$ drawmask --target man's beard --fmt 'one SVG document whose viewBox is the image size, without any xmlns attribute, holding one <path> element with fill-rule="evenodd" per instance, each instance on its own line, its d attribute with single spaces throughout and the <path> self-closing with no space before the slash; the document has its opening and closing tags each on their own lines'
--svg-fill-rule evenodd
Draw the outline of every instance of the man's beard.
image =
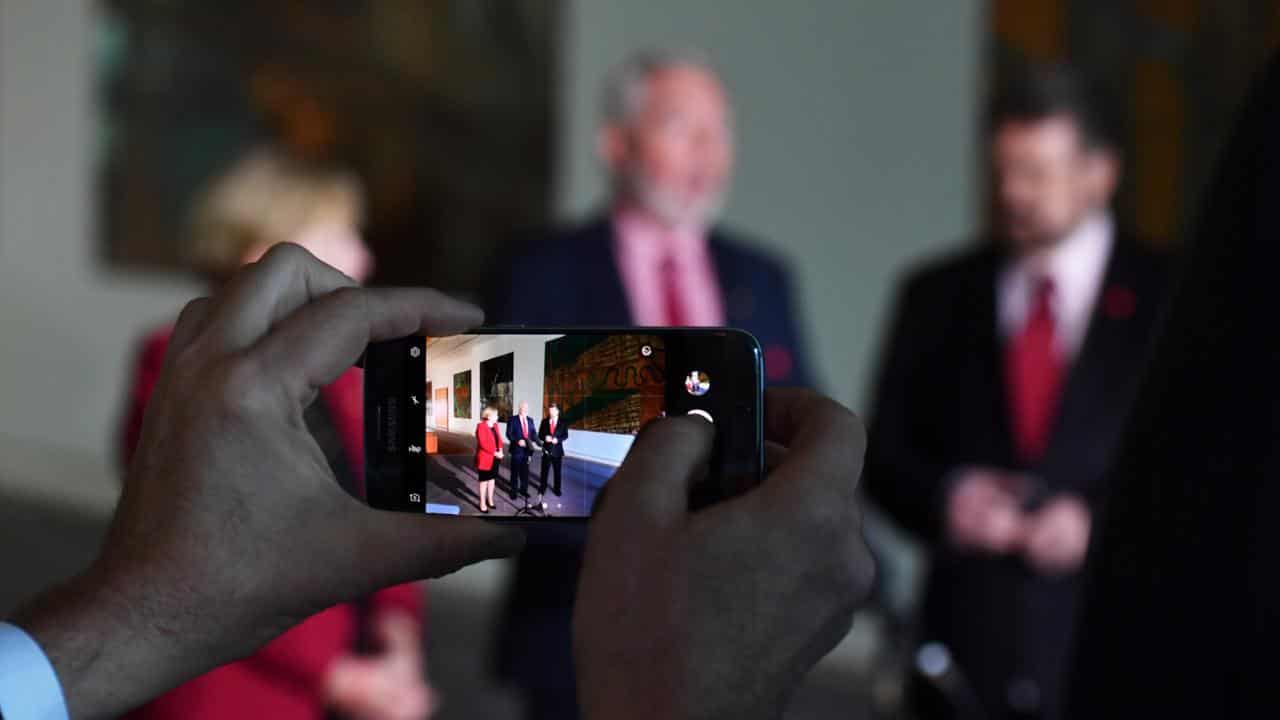
<svg viewBox="0 0 1280 720">
<path fill-rule="evenodd" d="M 675 227 L 707 227 L 717 220 L 724 206 L 725 192 L 722 188 L 691 203 L 683 201 L 642 174 L 627 179 L 626 184 L 630 198 L 642 209 L 652 214 L 665 224 Z"/>
</svg>

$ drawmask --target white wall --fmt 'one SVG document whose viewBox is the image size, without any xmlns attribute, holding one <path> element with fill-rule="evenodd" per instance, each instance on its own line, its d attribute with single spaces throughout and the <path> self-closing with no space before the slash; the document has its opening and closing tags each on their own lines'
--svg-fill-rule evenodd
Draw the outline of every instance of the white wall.
<svg viewBox="0 0 1280 720">
<path fill-rule="evenodd" d="M 545 343 L 562 335 L 509 335 L 479 336 L 472 335 L 433 340 L 426 350 L 426 379 L 433 385 L 433 392 L 444 386 L 450 390 L 448 431 L 472 435 L 480 419 L 479 367 L 481 362 L 508 353 L 513 353 L 513 386 L 515 411 L 522 400 L 529 403 L 531 416 L 540 422 L 543 411 L 542 404 L 545 373 Z M 571 427 L 564 446 L 566 455 L 615 466 L 620 465 L 634 440 L 633 435 L 576 430 Z M 472 372 L 471 419 L 456 418 L 453 414 L 453 375 L 467 370 Z M 435 428 L 433 417 L 428 415 L 427 427 Z"/>
<path fill-rule="evenodd" d="M 736 107 L 740 166 L 726 220 L 787 257 L 797 271 L 811 351 L 827 391 L 860 409 L 868 369 L 894 279 L 904 263 L 961 239 L 974 220 L 974 139 L 984 3 L 980 0 L 734 0 L 647 0 L 640 2 L 569 0 L 562 78 L 560 145 L 562 176 L 558 208 L 565 217 L 576 217 L 599 205 L 603 183 L 592 149 L 598 94 L 604 73 L 628 53 L 648 45 L 704 47 L 724 70 Z"/>
<path fill-rule="evenodd" d="M 0 1 L 0 339 L 0 438 L 87 456 L 99 467 L 108 468 L 110 432 L 117 418 L 132 348 L 144 330 L 171 319 L 186 299 L 198 294 L 198 287 L 178 280 L 107 270 L 100 259 L 93 223 L 93 99 L 89 2 L 5 0 Z"/>
<path fill-rule="evenodd" d="M 513 412 L 522 400 L 529 403 L 531 415 L 540 418 L 542 400 L 546 342 L 561 335 L 472 335 L 433 341 L 426 349 L 426 368 L 427 380 L 433 383 L 433 390 L 443 387 L 449 387 L 449 432 L 473 434 L 480 419 L 480 362 L 513 352 Z M 471 419 L 456 418 L 453 414 L 453 375 L 471 369 L 472 375 Z M 430 417 L 427 424 L 432 425 Z"/>
<path fill-rule="evenodd" d="M 576 430 L 571 427 L 564 445 L 566 457 L 578 458 L 616 467 L 621 465 L 634 442 L 636 436 L 631 434 Z"/>
</svg>

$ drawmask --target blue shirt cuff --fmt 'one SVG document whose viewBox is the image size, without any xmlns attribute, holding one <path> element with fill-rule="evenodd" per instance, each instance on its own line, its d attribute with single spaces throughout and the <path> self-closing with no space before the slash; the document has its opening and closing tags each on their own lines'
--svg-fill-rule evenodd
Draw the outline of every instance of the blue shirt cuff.
<svg viewBox="0 0 1280 720">
<path fill-rule="evenodd" d="M 5 720 L 68 720 L 68 711 L 60 684 L 52 666 L 42 649 L 25 631 L 11 624 L 0 622 L 0 716 Z"/>
</svg>

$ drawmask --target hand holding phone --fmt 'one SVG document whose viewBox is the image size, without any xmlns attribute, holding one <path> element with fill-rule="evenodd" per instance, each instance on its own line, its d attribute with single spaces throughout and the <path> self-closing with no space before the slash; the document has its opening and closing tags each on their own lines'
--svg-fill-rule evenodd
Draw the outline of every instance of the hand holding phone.
<svg viewBox="0 0 1280 720">
<path fill-rule="evenodd" d="M 590 515 L 602 486 L 614 474 L 643 426 L 661 417 L 697 414 L 714 424 L 716 440 L 709 479 L 695 491 L 691 503 L 700 507 L 759 483 L 764 465 L 760 409 L 763 372 L 760 345 L 746 332 L 716 328 L 538 329 L 482 329 L 454 337 L 412 337 L 369 347 L 365 361 L 366 489 L 369 504 L 386 509 L 519 520 L 583 519 Z M 432 413 L 411 402 L 411 397 L 432 396 Z M 498 503 L 494 495 L 494 484 L 505 484 L 507 498 Z M 504 436 L 513 449 L 508 464 L 503 444 Z M 543 438 L 540 457 L 532 454 Z"/>
<path fill-rule="evenodd" d="M 371 340 L 388 340 L 413 332 L 455 333 L 482 320 L 479 310 L 427 289 L 362 289 L 300 247 L 286 243 L 275 246 L 208 297 L 189 302 L 176 323 L 158 387 L 148 407 L 137 461 L 132 465 L 101 552 L 90 569 L 30 603 L 15 619 L 50 657 L 71 716 L 117 717 L 164 691 L 227 662 L 243 658 L 316 611 L 406 581 L 439 576 L 484 559 L 509 555 L 520 549 L 521 533 L 489 523 L 415 517 L 378 512 L 351 501 L 335 479 L 317 442 L 298 422 L 319 389 L 350 368 Z M 245 402 L 269 396 L 272 402 Z"/>
<path fill-rule="evenodd" d="M 574 648 L 583 714 L 588 720 L 663 717 L 778 717 L 789 688 L 848 632 L 854 610 L 868 594 L 874 572 L 873 560 L 864 542 L 855 492 L 862 465 L 866 434 L 858 418 L 840 405 L 807 390 L 769 391 L 765 397 L 765 432 L 778 460 L 761 485 L 701 511 L 690 510 L 687 498 L 706 473 L 715 442 L 711 424 L 690 417 L 658 421 L 641 433 L 629 457 L 612 481 L 591 523 L 574 614 Z"/>
</svg>

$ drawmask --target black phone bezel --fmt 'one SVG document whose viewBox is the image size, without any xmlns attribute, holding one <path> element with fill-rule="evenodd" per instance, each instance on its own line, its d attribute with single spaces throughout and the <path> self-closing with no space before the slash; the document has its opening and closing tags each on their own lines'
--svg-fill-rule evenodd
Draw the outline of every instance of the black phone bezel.
<svg viewBox="0 0 1280 720">
<path fill-rule="evenodd" d="M 426 450 L 410 453 L 407 438 L 426 438 L 425 408 L 411 408 L 410 395 L 425 395 L 425 337 L 411 336 L 370 345 L 365 355 L 365 474 L 364 491 L 366 503 L 377 509 L 426 514 Z M 698 364 L 715 378 L 734 378 L 732 386 L 738 391 L 723 393 L 732 406 L 727 414 L 722 408 L 713 414 L 717 429 L 712 467 L 727 468 L 722 458 L 727 451 L 742 459 L 747 446 L 750 450 L 733 475 L 714 476 L 694 490 L 690 505 L 696 509 L 742 492 L 762 481 L 764 469 L 763 425 L 763 354 L 757 338 L 743 330 L 723 327 L 695 328 L 600 326 L 510 326 L 492 325 L 470 330 L 465 334 L 638 334 L 661 335 L 669 348 L 678 342 L 685 351 L 689 343 L 700 344 L 723 338 L 737 342 L 746 361 L 740 378 L 727 369 L 735 352 L 726 341 L 718 362 Z M 590 516 L 518 517 L 490 515 L 485 520 L 543 525 L 550 523 L 585 523 Z M 668 387 L 668 412 L 680 410 L 687 402 Z M 418 503 L 408 500 L 412 492 L 420 494 Z M 720 424 L 728 416 L 733 422 Z"/>
</svg>

